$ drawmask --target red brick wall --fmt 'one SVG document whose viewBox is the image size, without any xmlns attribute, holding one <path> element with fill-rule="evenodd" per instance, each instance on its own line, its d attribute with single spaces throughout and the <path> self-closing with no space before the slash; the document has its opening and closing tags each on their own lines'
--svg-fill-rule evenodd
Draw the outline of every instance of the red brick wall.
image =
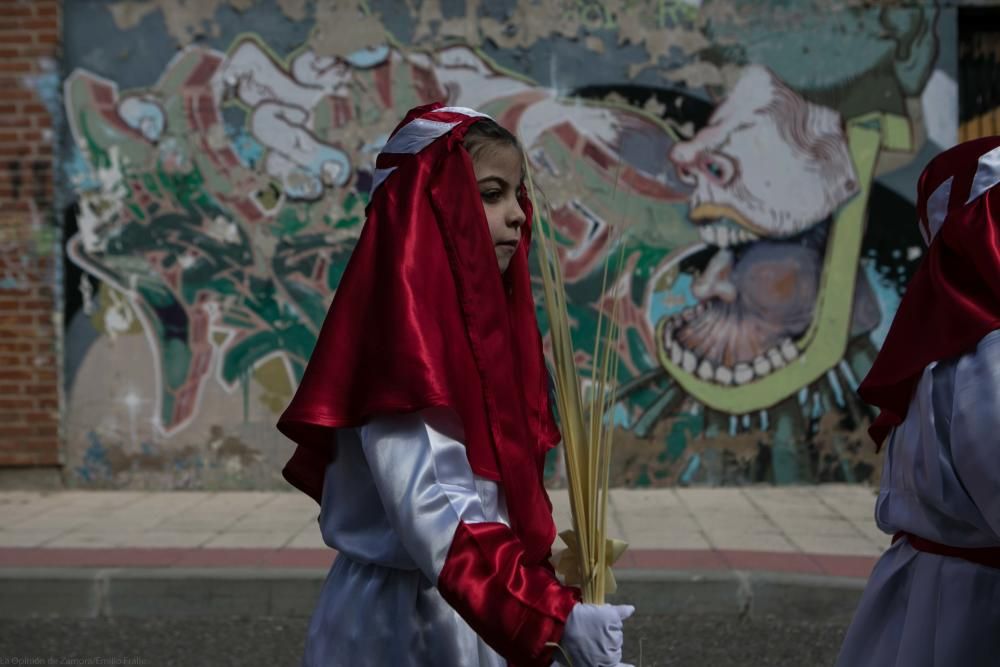
<svg viewBox="0 0 1000 667">
<path fill-rule="evenodd" d="M 56 219 L 53 211 L 55 134 L 51 115 L 37 92 L 39 77 L 55 74 L 59 56 L 61 28 L 59 0 L 0 0 L 0 466 L 48 466 L 60 464 L 59 413 L 59 339 L 62 335 L 56 297 L 56 262 L 62 261 L 52 235 Z"/>
</svg>

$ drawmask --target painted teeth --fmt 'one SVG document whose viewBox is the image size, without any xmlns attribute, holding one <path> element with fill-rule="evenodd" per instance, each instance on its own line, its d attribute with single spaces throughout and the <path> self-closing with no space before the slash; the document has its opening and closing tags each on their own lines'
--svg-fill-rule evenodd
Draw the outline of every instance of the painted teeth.
<svg viewBox="0 0 1000 667">
<path fill-rule="evenodd" d="M 734 380 L 737 385 L 742 385 L 747 383 L 754 379 L 754 370 L 749 364 L 743 363 L 738 363 L 734 369 Z"/>
<path fill-rule="evenodd" d="M 767 376 L 797 359 L 800 353 L 798 348 L 790 338 L 785 338 L 776 346 L 757 356 L 750 362 L 741 362 L 730 368 L 722 364 L 717 365 L 706 359 L 701 359 L 692 351 L 687 349 L 677 340 L 676 335 L 679 330 L 707 310 L 708 306 L 707 302 L 700 302 L 671 316 L 663 331 L 663 344 L 672 364 L 681 368 L 686 373 L 695 375 L 703 381 L 716 383 L 724 386 L 735 385 L 744 385 Z"/>
<path fill-rule="evenodd" d="M 671 363 L 680 367 L 687 373 L 695 375 L 702 380 L 725 386 L 734 385 L 744 385 L 765 377 L 799 357 L 799 350 L 790 339 L 785 339 L 777 346 L 756 357 L 750 362 L 741 362 L 731 368 L 721 364 L 717 365 L 706 359 L 700 359 L 690 350 L 685 349 L 674 337 L 674 331 L 668 327 L 664 334 L 665 349 L 669 352 Z"/>
<path fill-rule="evenodd" d="M 706 225 L 699 228 L 699 232 L 702 239 L 709 245 L 718 245 L 718 225 L 712 224 Z"/>
<path fill-rule="evenodd" d="M 697 359 L 693 353 L 688 350 L 684 350 L 682 360 L 682 366 L 685 371 L 692 374 L 697 366 Z"/>
<path fill-rule="evenodd" d="M 717 236 L 718 246 L 721 248 L 727 248 L 730 244 L 730 230 L 728 227 L 720 226 L 717 232 Z M 732 235 L 734 241 L 736 235 L 734 232 Z"/>
<path fill-rule="evenodd" d="M 771 362 L 762 356 L 759 356 L 753 360 L 753 367 L 754 371 L 757 376 L 764 376 L 769 374 L 772 369 Z"/>
<path fill-rule="evenodd" d="M 728 223 L 716 222 L 714 223 L 704 224 L 699 227 L 699 233 L 703 241 L 707 244 L 722 248 L 748 243 L 760 239 L 757 235 L 742 227 L 736 227 Z"/>
<path fill-rule="evenodd" d="M 699 315 L 705 312 L 708 308 L 708 302 L 700 301 L 694 305 L 685 308 L 669 317 L 668 328 L 676 330 L 694 319 Z"/>
<path fill-rule="evenodd" d="M 780 345 L 781 353 L 785 360 L 789 362 L 795 360 L 798 356 L 798 349 L 790 339 L 784 339 Z"/>
</svg>

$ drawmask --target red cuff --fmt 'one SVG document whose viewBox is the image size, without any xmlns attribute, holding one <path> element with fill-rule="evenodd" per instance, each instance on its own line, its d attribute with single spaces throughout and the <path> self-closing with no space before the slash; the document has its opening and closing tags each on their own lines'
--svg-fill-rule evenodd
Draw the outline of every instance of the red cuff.
<svg viewBox="0 0 1000 667">
<path fill-rule="evenodd" d="M 524 563 L 524 548 L 508 526 L 498 523 L 467 524 L 459 522 L 444 566 L 438 578 L 437 587 L 444 598 L 482 638 L 514 667 L 550 667 L 554 648 L 545 646 L 547 642 L 558 643 L 561 639 L 566 619 L 579 598 L 577 590 L 559 583 L 550 569 L 541 563 Z"/>
</svg>

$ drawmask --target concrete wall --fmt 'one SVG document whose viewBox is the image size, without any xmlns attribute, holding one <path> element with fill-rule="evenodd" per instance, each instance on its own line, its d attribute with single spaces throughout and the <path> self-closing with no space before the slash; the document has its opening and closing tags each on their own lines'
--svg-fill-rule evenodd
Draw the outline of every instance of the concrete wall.
<svg viewBox="0 0 1000 667">
<path fill-rule="evenodd" d="M 70 482 L 87 487 L 280 487 L 279 469 L 291 450 L 272 425 L 294 390 L 359 230 L 376 153 L 403 113 L 416 104 L 440 99 L 490 112 L 524 139 L 564 244 L 562 255 L 580 350 L 591 350 L 598 306 L 618 302 L 625 333 L 615 485 L 780 483 L 873 480 L 878 464 L 864 433 L 873 415 L 853 394 L 874 359 L 906 282 L 923 254 L 913 209 L 915 179 L 925 161 L 957 138 L 956 9 L 925 3 L 900 3 L 884 9 L 860 2 L 715 0 L 487 2 L 450 0 L 347 3 L 158 0 L 140 3 L 76 0 L 66 3 L 62 104 L 66 118 L 60 190 L 65 206 L 65 452 Z M 603 258 L 619 250 L 613 230 L 627 221 L 625 267 L 601 293 Z"/>
</svg>

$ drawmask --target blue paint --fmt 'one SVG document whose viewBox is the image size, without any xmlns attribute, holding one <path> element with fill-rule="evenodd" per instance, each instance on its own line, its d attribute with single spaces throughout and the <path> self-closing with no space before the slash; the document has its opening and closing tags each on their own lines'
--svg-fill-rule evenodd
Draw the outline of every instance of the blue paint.
<svg viewBox="0 0 1000 667">
<path fill-rule="evenodd" d="M 819 419 L 828 410 L 825 410 L 819 393 L 815 393 L 813 396 L 813 402 L 811 415 L 811 419 Z"/>
<path fill-rule="evenodd" d="M 34 89 L 54 122 L 62 117 L 61 90 L 61 80 L 58 71 L 51 71 L 43 74 L 33 75 L 25 77 L 25 81 L 30 88 Z M 55 63 L 45 58 L 43 65 L 50 63 L 55 70 Z"/>
<path fill-rule="evenodd" d="M 632 421 L 624 404 L 620 402 L 615 405 L 612 414 L 614 425 L 626 429 L 631 428 Z"/>
<path fill-rule="evenodd" d="M 100 188 L 100 184 L 89 164 L 77 146 L 73 145 L 68 150 L 66 156 L 61 159 L 63 172 L 67 182 L 73 184 L 73 189 L 78 192 L 92 191 Z"/>
<path fill-rule="evenodd" d="M 254 137 L 243 128 L 237 128 L 235 129 L 227 127 L 227 134 L 230 140 L 230 145 L 243 165 L 245 167 L 253 169 L 259 163 L 263 156 L 265 149 Z"/>
<path fill-rule="evenodd" d="M 84 454 L 82 465 L 76 468 L 77 475 L 85 481 L 107 480 L 113 477 L 110 463 L 106 455 L 106 450 L 95 431 L 88 431 L 86 437 L 89 444 Z"/>
<path fill-rule="evenodd" d="M 165 127 L 165 115 L 161 108 L 153 101 L 136 97 L 130 97 L 122 100 L 118 107 L 119 116 L 131 127 L 139 132 L 149 141 L 157 141 L 162 134 Z"/>
<path fill-rule="evenodd" d="M 349 54 L 344 59 L 353 66 L 361 68 L 370 68 L 385 62 L 389 54 L 389 47 L 384 45 L 374 47 L 364 48 Z"/>
<path fill-rule="evenodd" d="M 846 406 L 846 404 L 843 391 L 839 381 L 833 369 L 832 369 L 827 372 L 827 378 L 830 386 L 834 393 L 837 405 L 842 408 Z"/>
<path fill-rule="evenodd" d="M 317 199 L 323 195 L 326 182 L 335 187 L 343 187 L 351 176 L 351 165 L 348 156 L 342 151 L 331 146 L 320 144 L 317 149 L 309 164 L 292 167 L 283 177 L 283 188 L 288 197 L 295 199 Z M 331 164 L 336 166 L 331 169 L 326 168 Z"/>
<path fill-rule="evenodd" d="M 862 260 L 861 265 L 875 293 L 880 308 L 881 318 L 879 325 L 870 334 L 870 339 L 877 348 L 881 348 L 890 328 L 892 321 L 901 299 L 898 290 L 896 281 L 879 273 L 872 261 Z"/>
<path fill-rule="evenodd" d="M 838 367 L 846 380 L 852 392 L 856 392 L 858 388 L 859 384 L 855 375 L 849 364 L 845 360 L 841 360 L 838 365 Z"/>
<path fill-rule="evenodd" d="M 650 320 L 654 325 L 665 317 L 669 317 L 699 303 L 691 289 L 693 278 L 690 274 L 680 273 L 669 290 L 653 292 L 649 314 Z M 684 301 L 678 305 L 668 304 L 668 300 L 674 303 L 679 295 Z"/>
<path fill-rule="evenodd" d="M 680 482 L 682 485 L 686 485 L 690 484 L 693 477 L 700 466 L 701 459 L 699 454 L 693 454 L 680 478 Z"/>
<path fill-rule="evenodd" d="M 345 152 L 331 146 L 321 145 L 312 162 L 307 168 L 318 177 L 321 178 L 324 172 L 324 166 L 328 163 L 332 163 L 337 166 L 337 174 L 336 178 L 333 182 L 333 186 L 340 187 L 345 185 L 351 173 L 351 163 Z"/>
</svg>

